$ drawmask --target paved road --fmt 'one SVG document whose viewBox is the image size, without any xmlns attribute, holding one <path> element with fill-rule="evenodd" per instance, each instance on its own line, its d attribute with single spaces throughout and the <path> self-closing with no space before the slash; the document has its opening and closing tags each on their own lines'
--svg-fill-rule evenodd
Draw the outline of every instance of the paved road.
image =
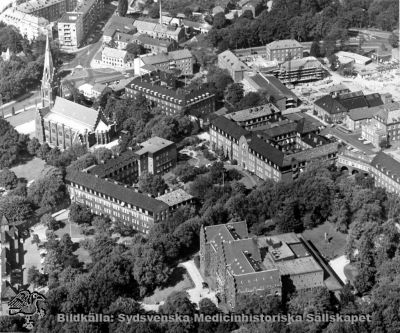
<svg viewBox="0 0 400 333">
<path fill-rule="evenodd" d="M 27 123 L 35 119 L 35 114 L 36 108 L 34 107 L 26 111 L 20 113 L 14 116 L 7 118 L 5 119 L 14 127 L 19 126 L 23 124 Z"/>
<path fill-rule="evenodd" d="M 40 91 L 32 91 L 33 95 L 19 102 L 16 102 L 12 104 L 8 105 L 3 105 L 0 109 L 0 116 L 6 116 L 12 114 L 12 109 L 14 106 L 14 110 L 17 111 L 28 107 L 32 105 L 36 105 L 36 103 L 39 103 L 40 99 Z"/>
<path fill-rule="evenodd" d="M 361 141 L 357 139 L 361 137 L 361 133 L 359 132 L 349 134 L 344 132 L 340 130 L 336 127 L 332 128 L 328 127 L 322 131 L 321 134 L 326 135 L 326 134 L 330 134 L 343 141 L 349 145 L 359 150 L 364 152 L 369 155 L 375 154 L 376 152 L 376 148 L 371 144 L 365 144 Z"/>
<path fill-rule="evenodd" d="M 90 64 L 95 55 L 102 45 L 102 43 L 101 38 L 99 41 L 86 47 L 81 50 L 79 50 L 76 54 L 75 58 L 71 61 L 62 65 L 61 69 L 64 70 L 69 70 L 73 69 L 79 65 L 85 68 L 90 68 Z"/>
</svg>

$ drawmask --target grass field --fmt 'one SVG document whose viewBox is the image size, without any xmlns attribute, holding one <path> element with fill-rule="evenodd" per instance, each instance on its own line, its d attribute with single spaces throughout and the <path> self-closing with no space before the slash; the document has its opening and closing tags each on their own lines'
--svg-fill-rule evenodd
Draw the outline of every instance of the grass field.
<svg viewBox="0 0 400 333">
<path fill-rule="evenodd" d="M 165 287 L 161 288 L 157 288 L 151 296 L 144 298 L 143 303 L 150 304 L 157 304 L 162 301 L 165 301 L 169 294 L 175 291 L 182 291 L 193 288 L 194 285 L 189 276 L 185 268 L 179 266 L 175 268 L 175 269 Z"/>
<path fill-rule="evenodd" d="M 322 255 L 328 260 L 335 258 L 344 254 L 346 242 L 347 235 L 339 232 L 335 230 L 335 226 L 329 222 L 325 222 L 325 223 L 317 227 L 310 230 L 307 230 L 302 234 L 304 238 L 311 241 Z M 327 233 L 329 242 L 325 241 L 325 233 Z"/>
<path fill-rule="evenodd" d="M 42 160 L 38 158 L 35 158 L 23 164 L 21 164 L 10 169 L 10 170 L 14 172 L 18 178 L 25 178 L 28 182 L 32 180 L 37 179 L 44 168 L 46 163 Z"/>
</svg>

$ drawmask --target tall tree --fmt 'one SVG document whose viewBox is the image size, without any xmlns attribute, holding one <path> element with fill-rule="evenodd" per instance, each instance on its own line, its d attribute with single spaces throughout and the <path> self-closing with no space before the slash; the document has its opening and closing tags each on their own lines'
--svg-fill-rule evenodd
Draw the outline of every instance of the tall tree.
<svg viewBox="0 0 400 333">
<path fill-rule="evenodd" d="M 119 0 L 118 2 L 118 6 L 117 11 L 118 9 L 118 14 L 123 17 L 126 16 L 128 9 L 128 0 Z"/>
</svg>

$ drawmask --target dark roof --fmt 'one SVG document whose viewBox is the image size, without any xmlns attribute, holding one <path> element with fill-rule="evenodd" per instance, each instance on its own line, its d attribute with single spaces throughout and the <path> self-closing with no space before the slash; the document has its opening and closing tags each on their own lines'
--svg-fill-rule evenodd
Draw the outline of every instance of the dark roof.
<svg viewBox="0 0 400 333">
<path fill-rule="evenodd" d="M 337 99 L 338 99 L 340 104 L 348 110 L 356 109 L 357 108 L 368 107 L 368 104 L 366 99 L 365 96 L 358 96 L 347 98 L 342 98 L 341 99 L 342 95 L 339 95 Z"/>
<path fill-rule="evenodd" d="M 250 77 L 261 89 L 267 91 L 270 96 L 277 101 L 286 98 L 291 98 L 297 101 L 298 97 L 278 79 L 274 76 L 270 75 L 263 77 L 259 74 L 254 75 Z"/>
<path fill-rule="evenodd" d="M 328 144 L 330 143 L 330 140 L 320 135 L 312 133 L 308 133 L 308 134 L 303 136 L 302 138 L 302 142 L 303 141 L 309 145 L 314 148 L 315 147 Z"/>
<path fill-rule="evenodd" d="M 215 125 L 218 129 L 220 129 L 237 140 L 239 140 L 241 136 L 246 135 L 250 133 L 244 129 L 231 120 L 230 120 L 223 116 L 219 116 L 211 120 L 211 124 Z"/>
<path fill-rule="evenodd" d="M 384 104 L 382 100 L 381 95 L 378 93 L 372 93 L 374 94 L 365 95 L 365 98 L 369 107 L 373 107 L 382 105 Z"/>
<path fill-rule="evenodd" d="M 133 189 L 95 176 L 84 172 L 68 170 L 66 176 L 66 180 L 69 182 L 73 182 L 116 199 L 151 212 L 159 212 L 168 210 L 169 206 L 163 202 L 155 199 L 145 194 L 137 192 Z"/>
<path fill-rule="evenodd" d="M 138 159 L 138 157 L 135 153 L 134 151 L 129 150 L 125 152 L 124 152 L 119 156 L 114 157 L 100 164 L 93 167 L 88 170 L 88 173 L 99 176 L 101 178 L 102 178 L 111 173 L 125 166 Z"/>
<path fill-rule="evenodd" d="M 300 118 L 302 119 L 296 121 L 297 123 L 297 132 L 301 134 L 306 134 L 312 132 L 314 132 L 318 130 L 318 126 L 314 123 L 304 118 Z"/>
<path fill-rule="evenodd" d="M 136 85 L 144 89 L 149 89 L 149 92 L 145 92 L 148 94 L 159 94 L 164 95 L 168 97 L 178 100 L 173 102 L 176 104 L 181 105 L 185 105 L 191 102 L 190 100 L 197 97 L 201 100 L 206 97 L 214 96 L 206 89 L 202 88 L 198 90 L 189 92 L 185 94 L 177 93 L 176 89 L 171 89 L 149 82 L 142 81 L 143 78 L 137 77 L 130 82 L 126 87 L 126 88 L 130 89 L 134 89 L 138 91 L 142 91 L 140 89 L 133 87 Z"/>
<path fill-rule="evenodd" d="M 390 177 L 394 179 L 397 183 L 400 183 L 400 162 L 399 162 L 389 155 L 384 153 L 385 152 L 380 151 L 373 159 L 371 163 L 371 166 L 386 174 Z"/>
<path fill-rule="evenodd" d="M 249 148 L 250 148 L 257 153 L 264 157 L 269 158 L 267 159 L 279 166 L 282 166 L 283 164 L 284 157 L 284 153 L 270 144 L 259 138 L 254 134 L 253 135 L 249 143 Z"/>
<path fill-rule="evenodd" d="M 268 137 L 273 138 L 286 134 L 292 133 L 297 131 L 297 124 L 294 122 L 283 122 L 285 123 L 280 123 L 275 126 L 270 126 L 264 127 L 266 126 L 259 127 L 261 130 L 261 132 L 267 134 Z M 258 128 L 255 128 L 256 132 Z"/>
<path fill-rule="evenodd" d="M 369 119 L 373 117 L 375 115 L 381 110 L 380 106 L 376 106 L 378 107 L 363 108 L 350 110 L 348 116 L 348 117 L 354 121 L 362 120 L 365 119 Z"/>
<path fill-rule="evenodd" d="M 345 107 L 330 95 L 325 95 L 314 102 L 315 105 L 321 108 L 330 114 L 335 114 L 340 113 L 347 112 L 347 108 Z"/>
</svg>

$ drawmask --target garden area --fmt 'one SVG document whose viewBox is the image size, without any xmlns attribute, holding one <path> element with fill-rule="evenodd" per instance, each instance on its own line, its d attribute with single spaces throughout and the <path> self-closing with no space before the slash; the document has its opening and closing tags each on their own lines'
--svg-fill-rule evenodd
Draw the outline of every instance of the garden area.
<svg viewBox="0 0 400 333">
<path fill-rule="evenodd" d="M 151 296 L 146 297 L 143 299 L 143 303 L 148 304 L 158 304 L 162 301 L 165 301 L 168 296 L 173 292 L 181 291 L 185 291 L 189 289 L 194 288 L 194 284 L 188 274 L 185 268 L 178 265 L 174 270 L 166 283 L 162 288 L 158 287 Z"/>
</svg>

